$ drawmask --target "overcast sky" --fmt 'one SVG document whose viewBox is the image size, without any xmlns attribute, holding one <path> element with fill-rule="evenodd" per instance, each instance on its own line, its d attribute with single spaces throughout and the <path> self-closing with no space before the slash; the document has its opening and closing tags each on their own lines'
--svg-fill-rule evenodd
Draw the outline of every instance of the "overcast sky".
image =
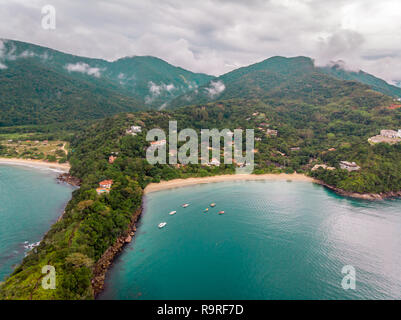
<svg viewBox="0 0 401 320">
<path fill-rule="evenodd" d="M 123 56 L 142 55 L 152 55 L 192 71 L 219 75 L 235 68 L 257 62 L 275 55 L 290 56 L 306 55 L 314 58 L 318 65 L 326 64 L 333 60 L 344 60 L 349 68 L 364 70 L 388 80 L 401 80 L 401 1 L 395 0 L 218 0 L 189 1 L 185 0 L 112 0 L 108 1 L 86 0 L 0 0 L 0 38 L 5 38 L 31 42 L 78 55 L 114 60 Z M 56 8 L 56 30 L 46 30 L 41 27 L 42 14 L 40 9 L 48 3 Z"/>
</svg>

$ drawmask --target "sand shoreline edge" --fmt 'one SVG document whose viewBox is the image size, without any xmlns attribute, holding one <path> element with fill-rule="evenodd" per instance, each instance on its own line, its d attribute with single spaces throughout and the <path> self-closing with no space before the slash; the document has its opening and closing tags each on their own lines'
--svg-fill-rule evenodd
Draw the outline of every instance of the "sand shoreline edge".
<svg viewBox="0 0 401 320">
<path fill-rule="evenodd" d="M 175 179 L 167 181 L 162 181 L 158 183 L 149 183 L 144 190 L 145 195 L 149 193 L 154 192 L 176 188 L 200 184 L 204 184 L 217 182 L 240 181 L 255 181 L 260 180 L 283 181 L 288 180 L 295 181 L 299 181 L 312 182 L 319 183 L 316 179 L 307 176 L 303 174 L 296 173 L 290 174 L 280 173 L 282 174 L 263 174 L 259 175 L 253 174 L 235 174 L 221 175 L 202 177 L 191 178 L 181 179 Z"/>
<path fill-rule="evenodd" d="M 59 170 L 65 172 L 69 172 L 71 166 L 67 163 L 61 163 L 63 164 L 53 162 L 49 162 L 38 160 L 33 160 L 14 158 L 4 158 L 0 157 L 0 164 L 25 166 L 41 168 L 54 169 Z"/>
<path fill-rule="evenodd" d="M 322 186 L 342 196 L 356 199 L 369 200 L 382 200 L 392 198 L 401 198 L 401 191 L 397 191 L 377 194 L 371 193 L 363 193 L 349 192 L 327 184 L 319 180 L 300 173 L 295 173 L 289 174 L 281 173 L 279 174 L 263 174 L 259 175 L 253 174 L 233 174 L 191 178 L 181 179 L 175 179 L 167 181 L 162 181 L 158 183 L 150 183 L 144 190 L 144 195 L 154 192 L 171 189 L 195 185 L 211 183 L 235 181 L 259 181 L 263 180 L 270 181 L 301 181 L 314 183 Z"/>
</svg>

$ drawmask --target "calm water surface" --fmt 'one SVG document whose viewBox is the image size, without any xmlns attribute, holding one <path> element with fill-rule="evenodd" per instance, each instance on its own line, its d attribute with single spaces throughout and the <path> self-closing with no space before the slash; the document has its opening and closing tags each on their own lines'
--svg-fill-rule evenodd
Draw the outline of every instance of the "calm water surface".
<svg viewBox="0 0 401 320">
<path fill-rule="evenodd" d="M 349 199 L 338 196 L 320 186 L 305 182 L 267 181 L 242 182 L 216 183 L 156 192 L 146 196 L 146 206 L 135 239 L 119 257 L 107 277 L 105 290 L 100 299 L 382 299 L 401 298 L 401 200 L 393 200 L 375 202 Z M 356 290 L 344 290 L 341 286 L 343 275 L 341 271 L 344 265 L 352 265 L 356 271 Z M 207 213 L 202 212 L 213 201 L 218 205 Z M 163 221 L 168 225 L 161 230 L 156 226 Z M 191 203 L 188 208 L 180 208 L 181 203 Z M 174 216 L 167 215 L 171 210 L 178 210 Z M 220 210 L 226 211 L 224 215 L 216 214 Z"/>
<path fill-rule="evenodd" d="M 57 172 L 46 169 L 32 168 L 21 166 L 0 165 L 0 282 L 13 271 L 13 266 L 20 263 L 32 244 L 38 242 L 62 213 L 65 205 L 71 197 L 72 187 L 66 184 L 61 184 L 56 181 Z"/>
</svg>

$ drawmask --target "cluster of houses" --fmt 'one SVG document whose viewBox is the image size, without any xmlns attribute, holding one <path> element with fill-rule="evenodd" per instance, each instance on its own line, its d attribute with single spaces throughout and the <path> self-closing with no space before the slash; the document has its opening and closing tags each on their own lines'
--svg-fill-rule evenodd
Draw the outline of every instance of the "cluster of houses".
<svg viewBox="0 0 401 320">
<path fill-rule="evenodd" d="M 361 169 L 355 162 L 344 161 L 340 161 L 340 168 L 344 170 L 346 170 L 350 172 L 355 171 L 357 171 Z M 317 164 L 310 170 L 314 171 L 319 170 L 317 169 L 322 168 L 326 170 L 333 170 L 337 169 L 335 167 L 331 167 L 325 164 Z"/>
<path fill-rule="evenodd" d="M 368 139 L 369 142 L 372 143 L 387 143 L 391 144 L 399 142 L 401 138 L 401 129 L 400 129 L 397 131 L 393 130 L 389 130 L 385 129 L 386 130 L 381 130 L 379 135 L 374 136 Z"/>
<path fill-rule="evenodd" d="M 104 193 L 109 193 L 112 185 L 113 184 L 113 180 L 105 180 L 100 182 L 99 183 L 99 188 L 96 189 L 97 194 L 100 195 Z"/>
</svg>

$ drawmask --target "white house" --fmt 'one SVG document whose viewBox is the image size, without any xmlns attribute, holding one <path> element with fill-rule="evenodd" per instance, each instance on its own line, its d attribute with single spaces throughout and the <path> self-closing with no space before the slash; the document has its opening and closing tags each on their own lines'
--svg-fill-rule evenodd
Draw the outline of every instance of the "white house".
<svg viewBox="0 0 401 320">
<path fill-rule="evenodd" d="M 401 130 L 398 130 L 398 132 L 394 130 L 381 130 L 380 133 L 381 136 L 389 138 L 401 138 Z"/>
<path fill-rule="evenodd" d="M 135 133 L 139 133 L 142 132 L 141 126 L 131 126 L 131 131 Z"/>
<path fill-rule="evenodd" d="M 141 126 L 131 126 L 130 129 L 127 130 L 128 135 L 129 134 L 132 134 L 133 136 L 138 135 L 136 134 L 142 132 Z"/>
<path fill-rule="evenodd" d="M 341 169 L 344 169 L 348 171 L 356 171 L 360 170 L 360 168 L 355 162 L 341 161 L 340 160 L 340 165 Z"/>
</svg>

